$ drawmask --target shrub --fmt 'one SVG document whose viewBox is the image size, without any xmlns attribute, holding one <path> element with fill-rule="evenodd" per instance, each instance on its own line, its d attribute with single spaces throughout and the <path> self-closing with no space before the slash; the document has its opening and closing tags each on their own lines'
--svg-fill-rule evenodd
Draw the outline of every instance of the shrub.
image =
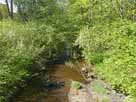
<svg viewBox="0 0 136 102">
<path fill-rule="evenodd" d="M 46 26 L 45 24 L 41 24 L 39 25 L 35 23 L 31 22 L 24 24 L 19 23 L 10 21 L 2 21 L 1 20 L 0 25 L 2 28 L 1 30 L 0 28 L 0 100 L 4 100 L 5 97 L 8 97 L 8 95 L 13 93 L 16 89 L 16 87 L 14 90 L 13 86 L 15 86 L 25 78 L 30 77 L 32 73 L 32 72 L 29 71 L 32 69 L 30 69 L 35 60 L 36 60 L 43 55 L 42 57 L 44 57 L 46 61 L 47 60 L 54 58 L 62 51 L 64 47 L 63 44 L 63 35 L 61 34 L 56 34 L 54 29 L 50 26 Z"/>
<path fill-rule="evenodd" d="M 84 28 L 81 32 L 79 37 L 78 38 L 77 43 L 84 49 L 83 53 L 88 62 L 94 62 L 92 63 L 96 64 L 96 73 L 100 75 L 104 78 L 109 82 L 110 82 L 113 87 L 117 89 L 118 89 L 124 93 L 130 94 L 131 96 L 136 97 L 136 76 L 135 69 L 136 71 L 136 63 L 135 65 L 136 59 L 136 23 L 132 22 L 133 21 L 120 20 L 120 21 L 105 25 L 95 25 L 94 27 L 90 28 Z"/>
</svg>

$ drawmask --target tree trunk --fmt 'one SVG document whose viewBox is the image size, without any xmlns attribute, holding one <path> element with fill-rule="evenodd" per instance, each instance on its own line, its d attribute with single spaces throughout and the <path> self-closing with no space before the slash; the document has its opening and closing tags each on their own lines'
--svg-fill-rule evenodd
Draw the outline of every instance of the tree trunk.
<svg viewBox="0 0 136 102">
<path fill-rule="evenodd" d="M 10 18 L 13 19 L 13 0 L 10 0 L 10 6 L 8 0 L 5 0 L 7 7 Z"/>
<path fill-rule="evenodd" d="M 10 16 L 12 20 L 13 18 L 13 0 L 11 0 L 10 3 L 11 7 L 10 5 L 11 10 L 10 11 Z"/>
<path fill-rule="evenodd" d="M 8 13 L 10 17 L 10 9 L 9 5 L 8 0 L 5 0 L 7 7 Z"/>
</svg>

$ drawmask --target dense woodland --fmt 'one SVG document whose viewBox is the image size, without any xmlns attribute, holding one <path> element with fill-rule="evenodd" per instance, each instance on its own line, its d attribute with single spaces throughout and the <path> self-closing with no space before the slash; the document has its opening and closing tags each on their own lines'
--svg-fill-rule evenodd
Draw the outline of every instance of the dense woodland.
<svg viewBox="0 0 136 102">
<path fill-rule="evenodd" d="M 18 12 L 14 13 L 11 6 L 0 4 L 0 102 L 6 102 L 10 94 L 14 93 L 16 90 L 16 86 L 21 84 L 25 80 L 32 76 L 32 74 L 41 69 L 44 66 L 40 66 L 39 69 L 31 66 L 43 59 L 48 63 L 48 61 L 57 59 L 60 55 L 67 51 L 69 52 L 68 56 L 76 58 L 79 57 L 79 52 L 81 51 L 80 57 L 84 59 L 95 66 L 95 73 L 108 82 L 113 87 L 132 98 L 132 102 L 136 102 L 136 1 L 134 0 L 11 0 L 11 5 L 13 1 L 13 4 L 17 6 L 17 11 Z"/>
</svg>

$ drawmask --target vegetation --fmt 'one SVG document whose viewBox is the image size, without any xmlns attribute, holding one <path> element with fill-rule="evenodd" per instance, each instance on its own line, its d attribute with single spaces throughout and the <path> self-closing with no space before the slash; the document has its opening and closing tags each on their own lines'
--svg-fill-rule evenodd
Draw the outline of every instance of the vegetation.
<svg viewBox="0 0 136 102">
<path fill-rule="evenodd" d="M 2 18 L 7 18 L 8 16 L 8 12 L 5 5 L 1 4 L 0 5 L 0 20 L 4 19 Z"/>
<path fill-rule="evenodd" d="M 73 53 L 77 53 L 80 54 L 80 51 L 82 51 L 82 55 L 88 63 L 94 64 L 96 66 L 95 70 L 97 75 L 104 79 L 108 82 L 117 90 L 134 98 L 135 100 L 136 94 L 136 54 L 136 0 L 64 0 L 63 2 L 59 0 L 11 0 L 10 6 L 16 5 L 18 10 L 16 14 L 13 13 L 13 8 L 7 5 L 7 7 L 0 4 L 0 27 L 3 29 L 0 29 L 0 102 L 4 102 L 7 98 L 11 94 L 17 89 L 12 86 L 16 86 L 24 80 L 30 77 L 34 73 L 33 70 L 37 71 L 41 69 L 36 69 L 31 66 L 42 58 L 47 62 L 50 60 L 55 60 L 58 58 L 64 60 L 59 56 L 66 56 L 67 57 L 77 55 Z M 79 87 L 79 84 L 75 84 L 74 87 Z"/>
<path fill-rule="evenodd" d="M 132 96 L 130 97 L 135 97 L 136 95 L 136 91 L 135 93 L 136 87 L 135 82 L 136 80 L 135 75 L 135 71 L 136 63 L 135 65 L 136 55 L 136 28 L 136 24 L 134 18 L 135 13 L 131 13 L 136 10 L 136 8 L 131 5 L 130 9 L 129 7 L 129 2 L 131 1 L 124 0 L 126 1 L 121 1 L 113 4 L 113 2 L 108 2 L 107 0 L 108 5 L 105 4 L 104 0 L 100 0 L 102 1 L 97 1 L 96 6 L 94 6 L 92 11 L 90 11 L 95 13 L 93 18 L 94 22 L 92 26 L 91 27 L 87 26 L 83 28 L 80 32 L 80 34 L 77 40 L 77 42 L 83 50 L 83 54 L 85 58 L 89 62 L 96 65 L 96 73 L 109 82 L 113 87 L 114 88 L 126 94 L 128 94 Z M 96 9 L 95 7 L 99 6 L 101 5 L 103 9 Z M 117 9 L 122 7 L 123 5 L 122 12 L 121 12 Z M 112 12 L 109 10 L 115 11 L 111 13 L 108 12 Z M 134 5 L 136 2 L 132 1 Z M 122 3 L 123 4 L 118 5 L 118 3 Z M 110 6 L 113 5 L 115 6 Z M 111 8 L 114 7 L 116 8 Z"/>
<path fill-rule="evenodd" d="M 107 97 L 103 97 L 102 102 L 109 102 L 109 99 Z"/>
<path fill-rule="evenodd" d="M 98 81 L 94 81 L 92 84 L 92 90 L 97 93 L 104 95 L 108 94 L 107 93 L 107 90 L 103 84 Z"/>
<path fill-rule="evenodd" d="M 76 81 L 72 81 L 71 87 L 74 89 L 78 89 L 77 90 L 81 88 L 81 83 Z"/>
<path fill-rule="evenodd" d="M 53 59 L 59 54 L 57 53 L 61 53 L 61 48 L 63 52 L 63 39 L 61 35 L 59 34 L 56 35 L 55 31 L 54 30 L 51 26 L 42 25 L 38 26 L 37 24 L 33 23 L 21 24 L 16 22 L 8 21 L 2 21 L 4 22 L 0 22 L 0 26 L 2 26 L 2 29 L 0 35 L 0 47 L 1 45 L 0 52 L 0 57 L 1 55 L 0 62 L 0 93 L 5 96 L 6 96 L 8 92 L 10 94 L 15 89 L 9 90 L 12 86 L 20 81 L 25 78 L 30 76 L 33 73 L 29 72 L 35 69 L 30 69 L 30 68 L 34 62 L 34 61 L 38 61 L 38 60 L 41 55 L 45 58 L 46 62 L 51 59 Z"/>
</svg>

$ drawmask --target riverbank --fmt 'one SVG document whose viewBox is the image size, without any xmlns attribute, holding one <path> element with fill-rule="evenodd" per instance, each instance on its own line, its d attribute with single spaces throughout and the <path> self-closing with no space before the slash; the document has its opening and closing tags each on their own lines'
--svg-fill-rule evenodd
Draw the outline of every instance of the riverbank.
<svg viewBox="0 0 136 102">
<path fill-rule="evenodd" d="M 82 69 L 81 67 L 80 71 L 86 67 L 86 69 L 90 69 L 91 70 L 87 73 L 86 74 L 88 75 L 83 75 L 82 73 L 82 75 L 85 79 L 88 82 L 85 84 L 79 82 L 81 86 L 79 87 L 81 88 L 77 88 L 78 85 L 74 85 L 76 86 L 75 88 L 71 87 L 69 93 L 69 102 L 130 102 L 126 100 L 129 100 L 127 96 L 126 96 L 121 93 L 120 93 L 113 89 L 112 88 L 107 82 L 103 80 L 95 74 L 93 70 L 94 70 L 94 66 L 86 65 L 88 64 L 83 64 Z M 89 75 L 91 76 L 88 76 Z"/>
<path fill-rule="evenodd" d="M 42 73 L 41 74 L 41 75 L 33 79 L 29 85 L 22 90 L 13 100 L 12 102 L 37 102 L 39 99 L 40 97 L 41 102 L 61 102 L 61 100 L 66 100 L 63 102 L 69 102 L 68 99 L 68 95 L 71 84 L 71 80 L 75 80 L 81 82 L 81 83 L 85 83 L 86 82 L 82 76 L 74 69 L 72 69 L 68 66 L 66 66 L 62 64 L 58 65 L 56 65 L 52 67 L 49 67 L 47 71 Z"/>
<path fill-rule="evenodd" d="M 67 64 L 69 63 L 64 64 L 60 64 L 49 67 L 46 71 L 42 73 L 38 76 L 33 79 L 28 85 L 28 86 L 23 89 L 17 96 L 13 98 L 12 102 L 78 102 L 76 101 L 81 102 L 125 102 L 125 96 L 119 93 L 118 93 L 110 87 L 107 83 L 102 80 L 101 80 L 98 78 L 92 78 L 91 81 L 88 82 L 83 76 L 80 72 L 82 68 L 85 65 L 81 62 L 77 62 L 72 64 L 73 63 Z M 75 81 L 81 84 L 81 88 L 77 89 L 77 88 L 72 87 L 73 81 Z"/>
</svg>

